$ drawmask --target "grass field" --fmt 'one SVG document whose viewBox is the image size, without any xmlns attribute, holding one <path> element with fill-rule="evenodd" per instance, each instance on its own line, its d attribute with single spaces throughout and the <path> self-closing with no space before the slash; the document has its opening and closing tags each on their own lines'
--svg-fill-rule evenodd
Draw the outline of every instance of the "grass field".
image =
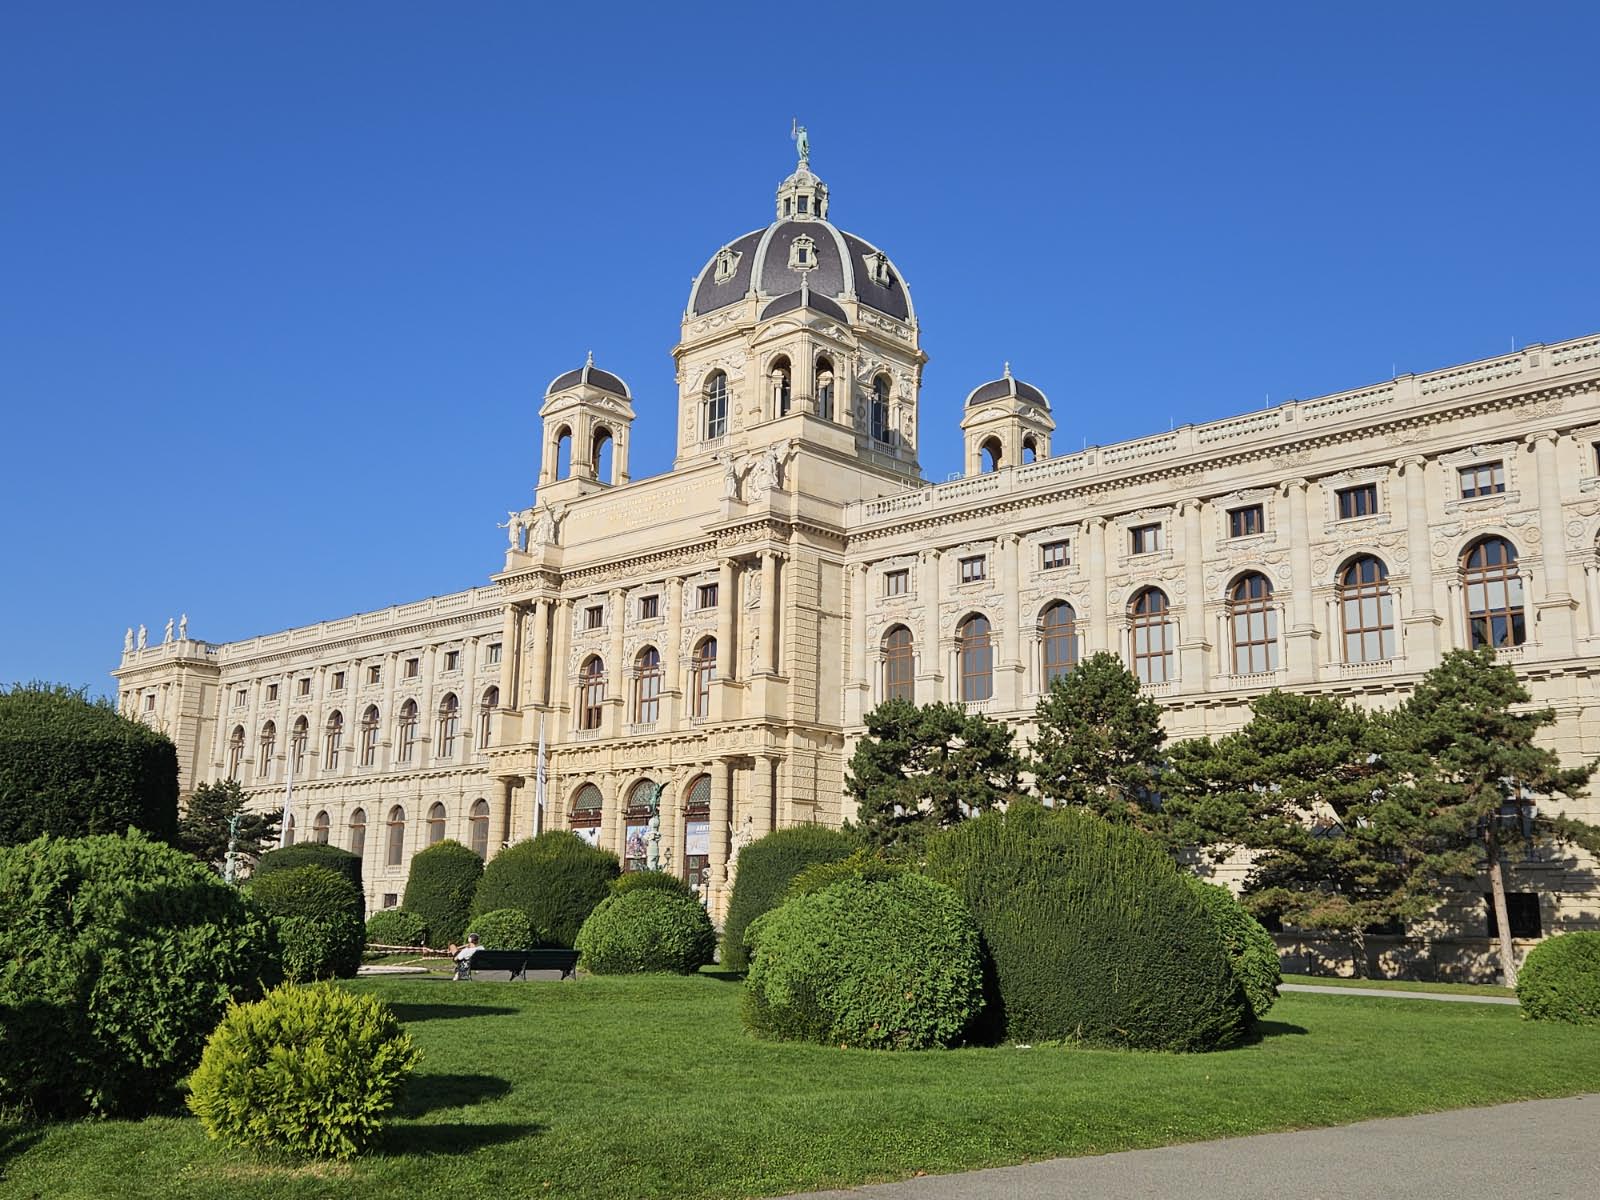
<svg viewBox="0 0 1600 1200">
<path fill-rule="evenodd" d="M 1282 982 L 1311 985 L 1454 994 L 1468 994 L 1499 997 L 1511 997 L 1516 994 L 1513 990 L 1499 985 L 1417 982 L 1398 980 L 1379 980 L 1355 978 L 1294 975 L 1285 975 Z"/>
<path fill-rule="evenodd" d="M 1282 998 L 1256 1042 L 1227 1052 L 1186 1056 L 1040 1047 L 898 1054 L 759 1042 L 739 1027 L 739 982 L 711 973 L 695 977 L 586 978 L 577 983 L 456 984 L 424 979 L 364 980 L 352 985 L 393 1003 L 426 1055 L 380 1152 L 349 1166 L 258 1160 L 210 1143 L 187 1117 L 0 1130 L 0 1193 L 8 1197 L 257 1200 L 388 1197 L 442 1200 L 466 1196 L 638 1198 L 758 1196 L 1026 1161 L 1600 1089 L 1600 1034 L 1590 1029 L 1524 1022 L 1515 1008 L 1295 994 Z"/>
</svg>

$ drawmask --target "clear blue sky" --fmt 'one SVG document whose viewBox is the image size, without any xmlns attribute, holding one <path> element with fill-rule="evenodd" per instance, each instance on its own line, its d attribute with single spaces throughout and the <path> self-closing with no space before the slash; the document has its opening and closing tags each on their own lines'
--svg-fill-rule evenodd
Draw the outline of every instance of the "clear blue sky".
<svg viewBox="0 0 1600 1200">
<path fill-rule="evenodd" d="M 0 680 L 47 678 L 109 690 L 125 627 L 188 611 L 192 636 L 224 641 L 483 583 L 499 563 L 504 511 L 528 503 L 537 467 L 536 409 L 546 382 L 590 350 L 636 392 L 635 474 L 666 470 L 672 441 L 672 347 L 691 277 L 722 242 L 770 220 L 772 189 L 791 168 L 790 116 L 807 123 L 837 223 L 884 246 L 910 281 L 930 357 L 923 396 L 924 470 L 937 480 L 958 467 L 957 413 L 964 394 L 1009 361 L 1053 398 L 1060 448 L 1101 443 L 1422 370 L 1600 330 L 1600 90 L 1594 65 L 1600 18 L 1593 4 L 1112 5 L 1108 6 L 341 4 L 10 4 L 0 30 Z"/>
</svg>

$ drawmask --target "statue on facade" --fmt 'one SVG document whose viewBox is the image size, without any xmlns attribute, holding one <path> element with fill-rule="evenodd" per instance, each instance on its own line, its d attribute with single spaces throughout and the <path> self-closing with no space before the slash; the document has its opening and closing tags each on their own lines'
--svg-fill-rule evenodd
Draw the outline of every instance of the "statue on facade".
<svg viewBox="0 0 1600 1200">
<path fill-rule="evenodd" d="M 723 495 L 725 500 L 739 500 L 739 490 L 740 468 L 729 451 L 723 451 L 717 455 L 717 461 L 723 466 Z"/>
<path fill-rule="evenodd" d="M 791 137 L 796 143 L 799 160 L 802 166 L 808 166 L 810 146 L 808 133 L 806 127 L 798 125 L 797 119 L 793 119 Z"/>
<path fill-rule="evenodd" d="M 647 854 L 646 865 L 648 870 L 655 871 L 661 870 L 661 834 L 660 799 L 664 788 L 664 784 L 656 783 L 647 804 L 650 816 L 647 821 Z"/>
<path fill-rule="evenodd" d="M 759 501 L 765 498 L 768 492 L 779 486 L 779 447 L 769 446 L 755 457 L 749 468 L 749 496 L 752 501 Z"/>
<path fill-rule="evenodd" d="M 128 627 L 125 634 L 123 649 L 124 654 L 132 653 L 134 647 L 134 632 L 132 627 Z"/>
<path fill-rule="evenodd" d="M 169 616 L 164 629 L 163 644 L 168 644 L 172 642 L 174 637 L 174 630 L 175 622 L 173 618 Z"/>
<path fill-rule="evenodd" d="M 188 621 L 187 614 L 183 612 L 180 616 L 178 627 L 178 637 L 180 641 L 187 641 L 187 625 Z"/>
<path fill-rule="evenodd" d="M 529 510 L 529 515 L 534 518 L 534 528 L 530 541 L 530 545 L 535 542 L 547 545 L 557 544 L 559 523 L 564 513 L 564 509 L 558 512 L 553 505 L 547 505 L 536 510 Z"/>
<path fill-rule="evenodd" d="M 512 510 L 507 510 L 508 521 L 501 523 L 496 523 L 496 527 L 507 530 L 509 548 L 514 549 L 520 549 L 524 526 L 521 520 L 521 514 Z"/>
<path fill-rule="evenodd" d="M 746 814 L 743 821 L 733 829 L 730 841 L 731 845 L 729 861 L 730 867 L 736 864 L 741 851 L 754 840 L 754 819 L 753 814 Z"/>
<path fill-rule="evenodd" d="M 147 630 L 145 625 L 140 624 L 138 628 L 137 639 L 137 649 L 142 650 L 147 648 Z"/>
</svg>

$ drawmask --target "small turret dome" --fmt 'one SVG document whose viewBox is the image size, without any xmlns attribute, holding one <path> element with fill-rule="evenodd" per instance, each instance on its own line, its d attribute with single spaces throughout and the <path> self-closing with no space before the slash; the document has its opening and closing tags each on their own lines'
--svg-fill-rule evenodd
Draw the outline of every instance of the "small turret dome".
<svg viewBox="0 0 1600 1200">
<path fill-rule="evenodd" d="M 580 385 L 587 385 L 631 401 L 631 394 L 624 380 L 611 373 L 595 367 L 591 352 L 586 363 L 582 368 L 563 373 L 554 378 L 546 389 L 546 397 Z"/>
<path fill-rule="evenodd" d="M 1048 410 L 1050 406 L 1047 398 L 1041 390 L 1032 385 L 1014 378 L 1007 363 L 1001 378 L 979 385 L 970 392 L 965 402 L 965 407 L 969 408 L 998 400 L 1017 399 L 1038 405 Z"/>
</svg>

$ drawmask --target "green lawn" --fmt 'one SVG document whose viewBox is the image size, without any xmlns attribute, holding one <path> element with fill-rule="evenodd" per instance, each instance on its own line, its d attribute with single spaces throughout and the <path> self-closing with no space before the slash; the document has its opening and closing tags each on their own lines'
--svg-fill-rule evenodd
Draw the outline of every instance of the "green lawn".
<svg viewBox="0 0 1600 1200">
<path fill-rule="evenodd" d="M 1498 985 L 1488 985 L 1457 983 L 1439 983 L 1296 975 L 1285 975 L 1282 982 L 1325 986 L 1366 988 L 1436 993 L 1469 994 L 1502 997 L 1511 997 L 1515 995 L 1514 990 Z"/>
<path fill-rule="evenodd" d="M 353 985 L 394 1003 L 426 1055 L 401 1114 L 378 1154 L 348 1166 L 259 1161 L 208 1142 L 194 1121 L 180 1117 L 0 1131 L 1 1194 L 66 1200 L 212 1197 L 222 1200 L 394 1197 L 421 1200 L 484 1196 L 629 1197 L 751 1196 L 1216 1137 L 1600 1089 L 1600 1032 L 1523 1021 L 1515 1008 L 1286 994 L 1256 1043 L 1223 1053 L 1184 1056 L 1038 1047 L 899 1054 L 756 1042 L 738 1022 L 739 983 L 710 973 L 693 978 L 585 978 L 578 983 L 458 984 L 428 980 L 365 980 Z"/>
</svg>

